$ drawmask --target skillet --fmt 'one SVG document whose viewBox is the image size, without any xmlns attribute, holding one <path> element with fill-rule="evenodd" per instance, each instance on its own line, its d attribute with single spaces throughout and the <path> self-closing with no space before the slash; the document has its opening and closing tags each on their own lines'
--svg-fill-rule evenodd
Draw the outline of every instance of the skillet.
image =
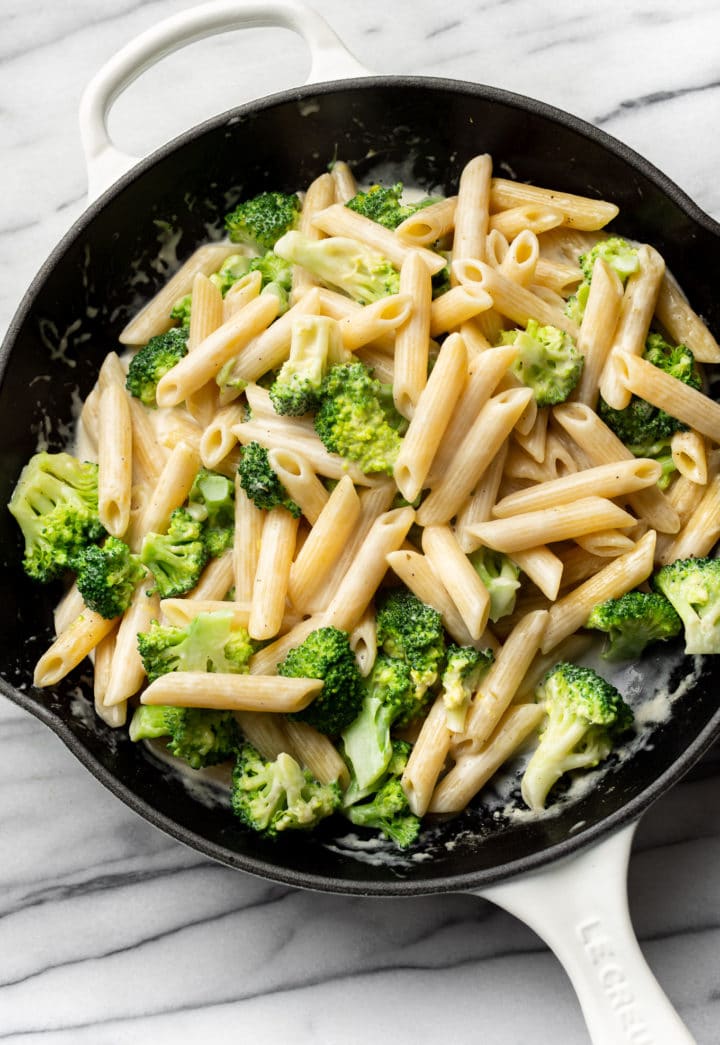
<svg viewBox="0 0 720 1045">
<path fill-rule="evenodd" d="M 424 78 L 365 77 L 338 83 L 332 77 L 361 71 L 319 19 L 289 2 L 264 5 L 209 4 L 168 21 L 121 53 L 92 83 L 82 106 L 92 192 L 122 162 L 104 133 L 104 113 L 113 96 L 153 56 L 226 25 L 280 24 L 301 30 L 313 49 L 313 78 L 332 82 L 279 94 L 207 121 L 136 166 L 86 212 L 44 265 L 12 322 L 0 354 L 0 492 L 6 502 L 23 463 L 35 449 L 42 417 L 51 417 L 50 448 L 64 446 L 74 392 L 88 393 L 102 358 L 137 305 L 162 283 L 165 274 L 157 269 L 159 223 L 183 229 L 177 255 L 189 254 L 227 209 L 227 189 L 239 197 L 274 187 L 293 189 L 314 177 L 334 153 L 348 160 L 362 179 L 388 169 L 430 189 L 451 191 L 467 158 L 487 150 L 520 179 L 614 200 L 621 207 L 621 231 L 657 246 L 716 334 L 720 328 L 720 311 L 706 277 L 708 253 L 718 245 L 720 228 L 649 164 L 595 128 L 538 102 L 477 85 Z M 632 827 L 641 813 L 691 766 L 720 732 L 713 663 L 697 664 L 691 700 L 679 698 L 673 717 L 653 727 L 646 744 L 606 774 L 604 784 L 546 820 L 503 821 L 476 809 L 431 831 L 423 846 L 428 859 L 366 861 L 350 846 L 326 833 L 277 847 L 247 836 L 223 810 L 189 796 L 181 780 L 166 774 L 158 787 L 159 767 L 141 749 L 77 709 L 93 698 L 81 669 L 49 693 L 30 686 L 34 662 L 50 641 L 51 609 L 57 594 L 30 586 L 19 568 L 20 549 L 12 520 L 2 514 L 2 627 L 7 638 L 0 665 L 2 692 L 48 724 L 101 781 L 148 820 L 202 852 L 229 865 L 296 886 L 358 894 L 395 896 L 455 890 L 476 890 L 524 916 L 559 952 L 576 982 L 596 1041 L 621 1041 L 617 1026 L 648 1026 L 646 1041 L 687 1041 L 663 1000 L 650 996 L 650 976 L 626 934 L 628 926 L 621 886 Z M 591 911 L 574 911 L 572 896 L 583 893 L 584 877 L 606 860 L 615 860 L 617 897 L 604 896 Z M 541 885 L 562 894 L 568 926 L 537 923 L 542 907 L 534 891 Z M 662 677 L 673 690 L 688 668 L 673 650 L 668 657 L 647 658 L 647 678 Z M 611 939 L 616 961 L 593 966 L 598 939 Z M 129 271 L 148 273 L 140 294 L 127 288 Z M 578 960 L 563 930 L 569 926 L 581 940 Z M 616 1021 L 600 1014 L 603 993 Z M 32 420 L 25 428 L 14 423 L 19 412 Z"/>
</svg>

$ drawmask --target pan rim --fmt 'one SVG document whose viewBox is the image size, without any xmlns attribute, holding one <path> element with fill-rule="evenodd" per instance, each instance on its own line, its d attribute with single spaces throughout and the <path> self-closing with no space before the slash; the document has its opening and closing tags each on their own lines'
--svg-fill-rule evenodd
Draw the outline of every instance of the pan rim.
<svg viewBox="0 0 720 1045">
<path fill-rule="evenodd" d="M 34 686 L 23 692 L 0 676 L 0 692 L 49 727 L 84 766 L 130 809 L 170 836 L 219 863 L 285 885 L 329 893 L 371 896 L 414 896 L 476 890 L 540 868 L 577 852 L 636 819 L 679 780 L 710 748 L 720 733 L 720 710 L 711 717 L 683 754 L 647 787 L 610 814 L 545 849 L 490 868 L 432 878 L 358 880 L 297 871 L 254 856 L 247 856 L 211 842 L 161 813 L 134 793 L 94 756 L 61 717 L 33 697 Z M 2 383 L 16 338 L 46 279 L 107 204 L 159 162 L 199 136 L 282 104 L 343 91 L 371 90 L 391 86 L 401 89 L 430 89 L 480 98 L 548 119 L 600 145 L 640 172 L 697 224 L 720 240 L 720 224 L 703 210 L 676 183 L 636 151 L 598 127 L 566 111 L 528 96 L 469 81 L 436 77 L 384 75 L 329 81 L 274 93 L 210 117 L 153 150 L 91 202 L 51 250 L 22 297 L 0 345 L 0 379 Z"/>
</svg>

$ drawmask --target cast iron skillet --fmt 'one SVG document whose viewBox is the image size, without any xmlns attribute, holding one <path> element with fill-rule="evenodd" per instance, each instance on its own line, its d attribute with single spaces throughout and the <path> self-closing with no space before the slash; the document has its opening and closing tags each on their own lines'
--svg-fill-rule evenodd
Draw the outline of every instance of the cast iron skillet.
<svg viewBox="0 0 720 1045">
<path fill-rule="evenodd" d="M 425 78 L 366 77 L 293 89 L 217 116 L 176 139 L 135 166 L 85 212 L 47 260 L 21 303 L 0 351 L 0 501 L 7 502 L 22 465 L 35 450 L 41 432 L 55 451 L 65 446 L 74 394 L 87 395 L 101 362 L 127 320 L 167 277 L 156 259 L 167 230 L 183 230 L 177 250 L 180 261 L 207 237 L 207 225 L 217 225 L 232 199 L 272 188 L 293 190 L 310 182 L 336 154 L 349 162 L 361 179 L 389 171 L 430 189 L 453 192 L 465 161 L 479 152 L 491 152 L 497 166 L 521 180 L 615 201 L 620 206 L 622 233 L 656 246 L 713 330 L 720 333 L 720 301 L 708 277 L 707 257 L 720 248 L 720 227 L 645 160 L 592 126 L 539 102 L 475 84 Z M 119 731 L 112 731 L 93 715 L 90 677 L 82 667 L 50 691 L 32 687 L 33 665 L 52 639 L 52 609 L 59 592 L 32 585 L 22 574 L 20 542 L 12 518 L 0 512 L 0 621 L 5 639 L 0 658 L 1 692 L 49 725 L 100 781 L 150 822 L 217 861 L 291 885 L 354 894 L 397 896 L 456 890 L 482 890 L 511 909 L 519 909 L 488 887 L 567 857 L 637 821 L 641 813 L 683 775 L 720 734 L 719 669 L 710 658 L 699 667 L 695 685 L 631 758 L 609 767 L 602 784 L 556 815 L 516 822 L 492 817 L 479 806 L 430 830 L 423 839 L 424 859 L 371 859 L 342 842 L 345 824 L 274 845 L 246 833 L 222 807 L 205 803 Z M 302 31 L 318 54 L 338 58 L 338 42 L 317 17 L 288 1 L 264 5 L 209 4 L 169 21 L 117 59 L 113 83 L 130 80 L 132 64 L 230 24 L 283 24 Z M 689 667 L 675 648 L 648 658 L 648 679 L 660 668 L 678 684 Z M 148 281 L 129 286 L 128 273 L 146 273 Z M 97 91 L 86 105 L 100 105 Z"/>
</svg>

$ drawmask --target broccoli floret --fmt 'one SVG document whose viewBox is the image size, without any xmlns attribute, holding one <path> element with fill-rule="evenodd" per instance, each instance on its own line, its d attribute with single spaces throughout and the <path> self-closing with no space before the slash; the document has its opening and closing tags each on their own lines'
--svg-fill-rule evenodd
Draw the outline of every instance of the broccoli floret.
<svg viewBox="0 0 720 1045">
<path fill-rule="evenodd" d="M 448 728 L 455 732 L 462 732 L 468 708 L 474 692 L 483 676 L 493 662 L 494 656 L 492 649 L 478 650 L 470 646 L 462 647 L 452 644 L 448 646 L 446 666 L 441 678 L 443 700 L 446 710 Z"/>
<path fill-rule="evenodd" d="M 324 283 L 342 291 L 362 304 L 367 304 L 399 291 L 399 274 L 389 260 L 369 247 L 353 239 L 344 237 L 330 237 L 320 240 L 313 240 L 297 231 L 290 231 L 275 244 L 275 251 L 289 262 L 303 266 Z"/>
<path fill-rule="evenodd" d="M 335 736 L 357 716 L 363 697 L 363 686 L 354 653 L 350 646 L 348 633 L 330 626 L 319 628 L 309 634 L 301 644 L 290 650 L 285 659 L 276 667 L 280 676 L 320 679 L 324 682 L 322 690 L 307 708 L 289 717 L 308 723 L 324 734 Z"/>
<path fill-rule="evenodd" d="M 223 762 L 233 757 L 241 741 L 239 728 L 232 712 L 206 709 L 176 707 L 161 705 L 141 705 L 135 710 L 128 732 L 132 741 L 168 737 L 168 751 L 175 756 L 184 760 L 195 770 Z"/>
<path fill-rule="evenodd" d="M 197 583 L 208 558 L 208 550 L 203 539 L 202 525 L 183 507 L 172 512 L 166 535 L 150 532 L 144 537 L 140 553 L 141 562 L 153 573 L 156 586 L 155 590 L 164 598 L 180 596 L 191 590 Z"/>
<path fill-rule="evenodd" d="M 566 314 L 579 325 L 583 317 L 589 295 L 593 266 L 599 256 L 619 275 L 623 285 L 629 276 L 638 270 L 639 266 L 637 249 L 618 236 L 598 241 L 591 250 L 579 256 L 578 262 L 583 275 L 583 280 L 567 302 Z"/>
<path fill-rule="evenodd" d="M 287 753 L 280 753 L 274 761 L 267 761 L 247 742 L 240 750 L 234 770 L 231 796 L 233 810 L 245 826 L 272 838 L 282 831 L 296 829 L 309 830 L 340 807 L 342 793 L 338 783 L 324 784 L 315 779 L 309 771 L 305 770 Z"/>
<path fill-rule="evenodd" d="M 319 405 L 323 379 L 329 368 L 337 364 L 349 362 L 350 352 L 344 349 L 337 322 L 329 317 L 309 315 L 299 317 L 293 322 L 289 357 L 283 364 L 268 392 L 277 414 L 296 416 L 316 410 Z"/>
<path fill-rule="evenodd" d="M 391 186 L 385 187 L 378 184 L 373 185 L 365 192 L 359 192 L 346 203 L 347 207 L 360 214 L 392 230 L 418 210 L 436 201 L 432 198 L 427 198 L 411 204 L 402 204 L 403 185 L 400 181 Z"/>
<path fill-rule="evenodd" d="M 494 623 L 513 612 L 520 583 L 519 577 L 520 569 L 507 555 L 485 547 L 481 547 L 469 555 L 469 559 L 489 593 L 490 597 L 489 619 Z"/>
<path fill-rule="evenodd" d="M 260 508 L 268 511 L 279 506 L 286 508 L 296 518 L 302 514 L 300 507 L 290 499 L 285 489 L 269 463 L 268 450 L 254 441 L 244 447 L 238 469 L 241 486 L 249 498 Z"/>
<path fill-rule="evenodd" d="M 595 766 L 610 754 L 616 737 L 632 725 L 633 713 L 616 688 L 590 668 L 560 661 L 545 675 L 536 691 L 536 698 L 545 705 L 547 716 L 540 731 L 540 741 L 527 766 L 522 779 L 521 790 L 524 801 L 533 810 L 543 810 L 550 791 L 562 775 L 573 770 Z"/>
<path fill-rule="evenodd" d="M 164 333 L 151 338 L 146 345 L 140 348 L 130 362 L 126 380 L 126 386 L 129 392 L 149 407 L 156 407 L 156 387 L 161 378 L 187 354 L 188 349 L 187 345 L 188 331 L 187 327 L 175 327 Z"/>
<path fill-rule="evenodd" d="M 607 633 L 607 640 L 602 656 L 611 661 L 633 659 L 640 656 L 647 645 L 653 642 L 667 640 L 677 635 L 682 630 L 682 621 L 666 597 L 658 593 L 647 593 L 632 591 L 614 599 L 607 600 L 594 607 L 584 626 Z"/>
<path fill-rule="evenodd" d="M 601 397 L 599 403 L 599 415 L 635 456 L 651 456 L 660 458 L 667 455 L 668 441 L 676 431 L 684 430 L 686 426 L 682 422 L 637 396 L 633 395 L 628 406 L 621 410 L 612 409 Z M 701 380 L 692 352 L 684 345 L 671 346 L 660 334 L 651 333 L 646 340 L 643 358 L 696 390 L 701 387 Z M 656 452 L 652 452 L 655 445 Z"/>
<path fill-rule="evenodd" d="M 102 546 L 91 544 L 82 549 L 74 563 L 77 586 L 87 606 L 107 619 L 112 619 L 123 614 L 130 604 L 135 588 L 145 575 L 145 570 L 138 556 L 133 554 L 127 544 L 119 539 L 109 536 Z"/>
<path fill-rule="evenodd" d="M 273 191 L 262 193 L 240 204 L 224 219 L 231 241 L 255 244 L 265 251 L 272 250 L 277 240 L 295 226 L 300 208 L 300 201 L 297 195 Z"/>
<path fill-rule="evenodd" d="M 327 449 L 353 461 L 366 473 L 380 472 L 391 475 L 401 447 L 401 436 L 390 422 L 382 401 L 383 393 L 381 383 L 372 377 L 371 371 L 359 362 L 336 365 L 329 370 L 321 385 L 320 402 L 314 422 L 316 432 Z"/>
<path fill-rule="evenodd" d="M 188 293 L 177 300 L 170 313 L 170 317 L 178 322 L 181 328 L 188 329 L 190 324 L 192 303 L 192 294 Z"/>
<path fill-rule="evenodd" d="M 229 256 L 218 271 L 210 276 L 210 280 L 224 296 L 230 288 L 251 270 L 252 259 L 244 254 L 235 254 Z"/>
<path fill-rule="evenodd" d="M 349 820 L 357 826 L 376 829 L 402 849 L 408 848 L 416 841 L 420 832 L 421 820 L 410 811 L 407 799 L 398 775 L 388 772 L 370 800 L 347 806 L 344 811 Z M 394 742 L 393 749 L 401 742 Z"/>
<path fill-rule="evenodd" d="M 247 673 L 249 661 L 256 648 L 245 627 L 234 624 L 232 611 L 218 610 L 199 614 L 186 626 L 182 628 L 153 621 L 147 631 L 138 634 L 138 649 L 150 683 L 163 674 L 175 671 L 188 672 L 197 671 L 242 674 Z"/>
<path fill-rule="evenodd" d="M 536 320 L 529 319 L 525 331 L 517 329 L 503 332 L 501 339 L 503 344 L 512 344 L 517 347 L 518 353 L 510 368 L 517 378 L 532 391 L 539 407 L 553 405 L 566 401 L 580 379 L 584 358 L 578 350 L 572 337 L 567 333 L 552 325 L 540 326 Z"/>
<path fill-rule="evenodd" d="M 98 468 L 94 463 L 81 462 L 70 454 L 41 452 L 34 455 L 23 469 L 8 505 L 9 510 L 19 524 L 25 541 L 23 565 L 29 577 L 42 582 L 48 582 L 58 577 L 68 567 L 72 566 L 79 552 L 89 543 L 100 539 L 106 533 L 98 517 Z"/>
<path fill-rule="evenodd" d="M 652 578 L 652 586 L 669 600 L 681 619 L 684 627 L 686 654 L 720 654 L 720 559 L 703 557 L 677 560 L 659 569 Z"/>
<path fill-rule="evenodd" d="M 234 537 L 235 501 L 234 485 L 232 480 L 219 473 L 202 468 L 198 473 L 188 496 L 187 510 L 193 518 L 202 523 L 202 538 L 211 557 L 219 557 L 232 545 Z"/>
<path fill-rule="evenodd" d="M 376 615 L 377 644 L 389 657 L 402 659 L 409 665 L 412 680 L 416 688 L 416 699 L 422 700 L 426 690 L 435 685 L 441 672 L 446 652 L 444 631 L 441 614 L 432 607 L 424 603 L 406 588 L 399 588 L 392 591 L 379 602 Z"/>
</svg>

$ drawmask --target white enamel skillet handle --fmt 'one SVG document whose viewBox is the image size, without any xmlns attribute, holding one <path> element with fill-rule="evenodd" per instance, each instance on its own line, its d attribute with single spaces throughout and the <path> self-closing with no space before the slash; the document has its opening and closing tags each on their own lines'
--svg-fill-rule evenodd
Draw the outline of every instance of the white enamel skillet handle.
<svg viewBox="0 0 720 1045">
<path fill-rule="evenodd" d="M 90 81 L 82 96 L 79 113 L 81 137 L 88 171 L 88 196 L 91 201 L 138 162 L 139 158 L 120 151 L 112 142 L 107 125 L 107 117 L 116 98 L 144 71 L 170 53 L 200 39 L 231 30 L 262 27 L 280 27 L 295 31 L 305 40 L 311 55 L 311 67 L 306 83 L 369 75 L 369 71 L 355 59 L 324 20 L 313 11 L 294 0 L 269 0 L 262 2 L 239 0 L 213 0 L 208 3 L 186 10 L 161 22 L 132 40 L 109 60 Z"/>
<path fill-rule="evenodd" d="M 626 890 L 627 868 L 634 824 L 578 855 L 554 864 L 542 871 L 518 877 L 477 893 L 522 919 L 546 941 L 564 966 L 577 992 L 594 1045 L 688 1045 L 692 1040 L 644 961 L 630 922 Z M 240 0 L 214 0 L 165 20 L 127 44 L 94 77 L 83 94 L 80 109 L 81 134 L 88 170 L 89 199 L 93 199 L 139 160 L 117 149 L 110 138 L 106 121 L 114 100 L 146 69 L 175 50 L 204 37 L 234 29 L 273 26 L 291 29 L 304 37 L 312 57 L 308 83 L 370 74 L 359 64 L 321 17 L 294 0 L 269 0 L 263 3 Z"/>
</svg>

